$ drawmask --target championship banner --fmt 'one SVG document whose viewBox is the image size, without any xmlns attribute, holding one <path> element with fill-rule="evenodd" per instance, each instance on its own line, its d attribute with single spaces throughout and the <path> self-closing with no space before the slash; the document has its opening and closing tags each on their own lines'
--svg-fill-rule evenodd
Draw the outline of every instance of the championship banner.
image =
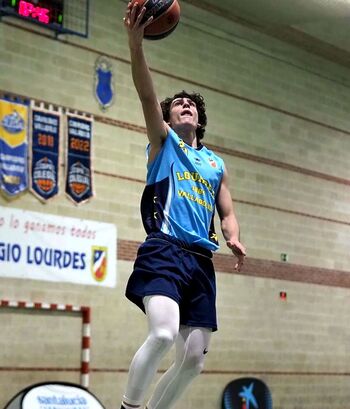
<svg viewBox="0 0 350 409">
<path fill-rule="evenodd" d="M 116 226 L 112 224 L 26 211 L 12 208 L 0 207 L 0 276 L 11 278 L 18 278 L 62 282 L 110 287 L 116 287 L 116 253 L 117 239 Z"/>
<path fill-rule="evenodd" d="M 76 204 L 80 204 L 88 200 L 94 195 L 93 188 L 93 181 L 91 159 L 92 127 L 92 119 L 80 116 L 69 114 L 67 114 L 67 147 L 66 170 L 66 193 L 71 200 Z"/>
<path fill-rule="evenodd" d="M 33 107 L 31 113 L 31 141 L 30 158 L 31 156 L 30 173 L 31 177 L 30 188 L 31 192 L 41 200 L 45 202 L 57 195 L 59 190 L 59 165 L 60 125 L 61 117 L 60 113 L 37 108 Z"/>
<path fill-rule="evenodd" d="M 28 118 L 28 106 L 21 103 L 8 101 L 4 99 L 0 99 L 0 189 L 7 197 L 14 197 L 26 190 L 28 187 L 28 162 L 27 155 L 28 147 L 27 140 Z"/>
</svg>

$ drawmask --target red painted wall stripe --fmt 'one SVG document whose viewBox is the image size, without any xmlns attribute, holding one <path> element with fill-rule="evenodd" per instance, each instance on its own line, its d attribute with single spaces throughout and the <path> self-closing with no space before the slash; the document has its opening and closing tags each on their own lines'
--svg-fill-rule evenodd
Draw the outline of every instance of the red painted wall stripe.
<svg viewBox="0 0 350 409">
<path fill-rule="evenodd" d="M 213 258 L 215 268 L 218 273 L 234 274 L 287 281 L 315 284 L 334 287 L 346 288 L 350 288 L 350 271 L 333 270 L 324 268 L 314 267 L 281 262 L 247 257 L 243 268 L 241 272 L 234 271 L 234 259 L 232 255 L 216 253 Z M 140 242 L 128 240 L 118 240 L 118 260 L 130 261 L 134 261 Z"/>
<path fill-rule="evenodd" d="M 252 371 L 245 370 L 222 370 L 203 370 L 202 374 L 209 375 L 258 375 L 281 376 L 301 376 L 344 377 L 350 377 L 350 372 L 328 372 L 322 371 L 318 372 L 314 371 L 306 371 L 302 372 L 294 371 L 263 371 L 251 370 Z M 76 372 L 80 372 L 82 368 L 52 367 L 0 367 L 0 372 Z M 128 369 L 126 368 L 90 368 L 90 372 L 99 373 L 121 373 L 128 374 Z M 167 370 L 161 369 L 158 373 L 163 373 Z"/>
</svg>

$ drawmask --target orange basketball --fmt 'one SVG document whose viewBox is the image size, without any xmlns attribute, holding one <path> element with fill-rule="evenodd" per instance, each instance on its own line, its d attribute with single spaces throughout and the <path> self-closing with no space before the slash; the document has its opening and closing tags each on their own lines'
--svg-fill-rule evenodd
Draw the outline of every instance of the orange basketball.
<svg viewBox="0 0 350 409">
<path fill-rule="evenodd" d="M 144 38 L 152 40 L 156 40 L 164 38 L 174 31 L 180 19 L 180 7 L 177 0 L 132 0 L 132 5 L 137 1 L 140 11 L 142 7 L 146 7 L 146 11 L 142 21 L 143 22 L 147 21 L 153 15 L 153 20 L 151 24 L 146 27 L 144 34 Z"/>
</svg>

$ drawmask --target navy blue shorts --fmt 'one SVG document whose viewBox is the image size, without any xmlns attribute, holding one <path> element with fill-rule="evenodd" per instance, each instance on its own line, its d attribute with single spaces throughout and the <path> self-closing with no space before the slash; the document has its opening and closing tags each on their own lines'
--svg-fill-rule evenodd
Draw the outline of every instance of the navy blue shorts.
<svg viewBox="0 0 350 409">
<path fill-rule="evenodd" d="M 174 300 L 178 303 L 180 311 L 180 324 L 184 325 L 209 328 L 213 331 L 217 331 L 216 306 L 216 283 L 211 251 L 198 246 L 189 246 L 177 239 L 159 232 L 150 234 L 144 243 L 139 247 L 133 270 L 128 282 L 126 290 L 126 297 L 134 303 L 145 313 L 143 298 L 150 295 L 164 295 Z"/>
</svg>

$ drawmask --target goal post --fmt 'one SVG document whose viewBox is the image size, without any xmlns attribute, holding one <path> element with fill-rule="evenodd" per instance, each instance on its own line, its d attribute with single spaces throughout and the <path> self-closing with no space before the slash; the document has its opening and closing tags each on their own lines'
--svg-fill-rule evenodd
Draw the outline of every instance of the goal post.
<svg viewBox="0 0 350 409">
<path fill-rule="evenodd" d="M 76 306 L 68 304 L 45 303 L 41 302 L 12 301 L 8 300 L 0 300 L 0 308 L 5 309 L 28 310 L 35 312 L 59 312 L 63 314 L 76 314 L 81 317 L 82 321 L 81 351 L 80 381 L 81 385 L 87 389 L 89 385 L 90 359 L 91 324 L 91 308 L 87 306 Z"/>
</svg>

